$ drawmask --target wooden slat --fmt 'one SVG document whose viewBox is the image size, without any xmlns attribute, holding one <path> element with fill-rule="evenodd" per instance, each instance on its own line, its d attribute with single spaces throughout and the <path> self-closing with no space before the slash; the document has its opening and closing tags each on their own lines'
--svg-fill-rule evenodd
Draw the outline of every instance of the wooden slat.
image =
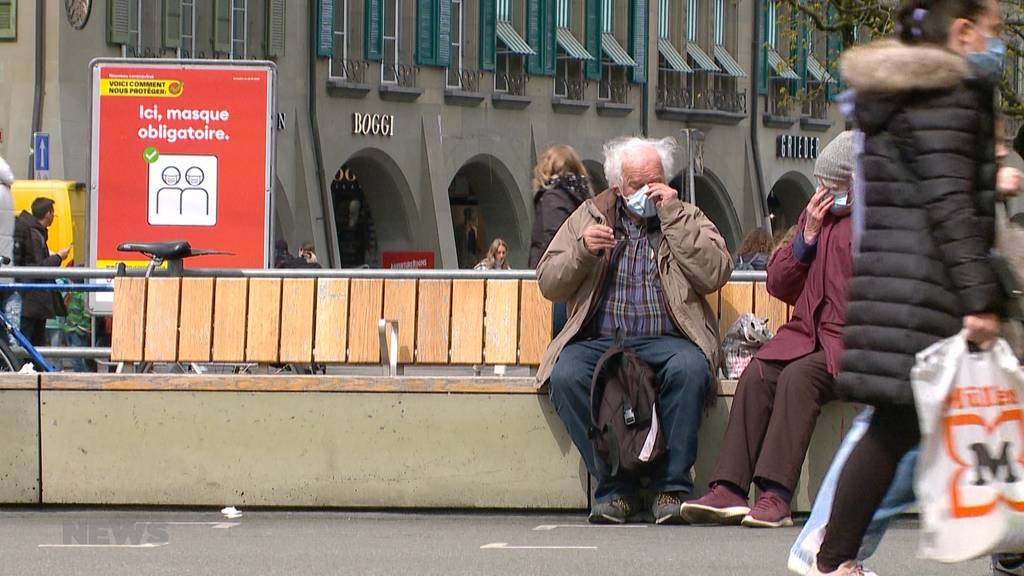
<svg viewBox="0 0 1024 576">
<path fill-rule="evenodd" d="M 316 319 L 314 356 L 315 362 L 330 363 L 344 363 L 346 359 L 349 303 L 349 279 L 318 279 L 317 284 Z"/>
<path fill-rule="evenodd" d="M 147 296 L 144 357 L 145 362 L 175 362 L 177 357 L 179 299 L 180 295 L 180 278 L 150 278 L 147 287 Z"/>
<path fill-rule="evenodd" d="M 452 283 L 451 344 L 451 364 L 480 364 L 483 360 L 483 328 L 485 280 L 457 280 Z"/>
<path fill-rule="evenodd" d="M 251 279 L 249 285 L 249 312 L 247 316 L 246 356 L 247 362 L 270 363 L 277 363 L 279 358 L 281 299 L 281 278 L 262 278 L 260 279 Z"/>
<path fill-rule="evenodd" d="M 516 355 L 518 336 L 519 280 L 488 280 L 486 288 L 485 337 L 485 364 L 515 364 L 517 360 Z"/>
<path fill-rule="evenodd" d="M 350 290 L 349 333 L 349 363 L 376 363 L 380 361 L 378 322 L 382 318 L 383 292 L 383 280 L 375 279 L 352 279 Z"/>
<path fill-rule="evenodd" d="M 757 283 L 755 287 L 755 292 L 754 313 L 759 317 L 764 318 L 768 318 L 772 334 L 776 334 L 781 326 L 785 324 L 788 320 L 788 305 L 780 300 L 773 297 L 768 293 L 765 283 Z"/>
<path fill-rule="evenodd" d="M 214 302 L 214 323 L 212 357 L 213 362 L 244 362 L 245 356 L 246 322 L 248 287 L 248 279 L 220 278 L 216 280 Z"/>
<path fill-rule="evenodd" d="M 519 365 L 539 365 L 546 349 L 552 337 L 552 303 L 543 297 L 535 280 L 524 280 L 521 284 L 519 346 Z"/>
<path fill-rule="evenodd" d="M 127 278 L 121 277 L 114 280 L 113 322 L 111 340 L 111 360 L 121 362 L 138 362 L 143 360 L 146 288 L 146 278 Z"/>
<path fill-rule="evenodd" d="M 178 362 L 209 362 L 211 355 L 213 324 L 214 278 L 183 278 L 181 288 L 181 303 L 179 328 Z"/>
<path fill-rule="evenodd" d="M 415 362 L 421 364 L 447 364 L 449 360 L 450 325 L 450 317 L 452 301 L 452 282 L 448 280 L 423 280 L 419 282 L 418 294 Z"/>
<path fill-rule="evenodd" d="M 753 305 L 754 283 L 750 282 L 728 282 L 720 291 L 721 296 L 719 318 L 719 324 L 720 334 L 724 336 L 731 325 L 741 314 L 753 312 Z"/>
<path fill-rule="evenodd" d="M 416 328 L 416 306 L 417 280 L 393 280 L 385 280 L 384 293 L 384 307 L 383 318 L 387 320 L 398 320 L 399 363 L 411 363 L 414 357 Z M 390 347 L 390 338 L 388 343 Z"/>
<path fill-rule="evenodd" d="M 707 301 L 713 312 L 715 318 L 718 319 L 720 314 L 720 303 L 719 305 L 720 291 L 715 292 L 707 295 L 705 297 Z"/>
<path fill-rule="evenodd" d="M 280 362 L 285 363 L 311 363 L 313 354 L 314 316 L 316 279 L 285 279 L 282 284 L 282 300 L 280 351 Z"/>
</svg>

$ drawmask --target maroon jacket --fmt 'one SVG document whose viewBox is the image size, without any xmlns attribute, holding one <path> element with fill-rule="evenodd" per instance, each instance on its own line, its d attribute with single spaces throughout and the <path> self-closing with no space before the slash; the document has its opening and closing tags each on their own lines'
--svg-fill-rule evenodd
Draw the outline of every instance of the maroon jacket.
<svg viewBox="0 0 1024 576">
<path fill-rule="evenodd" d="M 844 326 L 848 284 L 852 269 L 851 246 L 852 226 L 850 217 L 837 218 L 830 214 L 826 216 L 815 246 L 806 246 L 802 233 L 806 216 L 805 212 L 801 215 L 793 240 L 773 254 L 767 268 L 767 289 L 771 295 L 793 306 L 790 321 L 780 328 L 777 334 L 759 350 L 755 357 L 762 360 L 788 361 L 807 355 L 820 347 L 825 351 L 828 368 L 833 376 L 837 375 L 843 350 L 842 331 Z"/>
</svg>

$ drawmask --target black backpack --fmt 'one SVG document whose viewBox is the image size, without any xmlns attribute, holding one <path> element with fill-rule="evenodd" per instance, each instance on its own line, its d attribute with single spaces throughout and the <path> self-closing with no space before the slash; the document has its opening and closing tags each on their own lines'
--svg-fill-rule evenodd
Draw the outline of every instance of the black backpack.
<svg viewBox="0 0 1024 576">
<path fill-rule="evenodd" d="M 610 468 L 610 475 L 615 476 L 622 472 L 629 474 L 643 472 L 661 456 L 665 450 L 663 435 L 657 417 L 658 386 L 653 370 L 634 351 L 624 348 L 621 334 L 617 334 L 615 343 L 597 362 L 591 386 L 591 425 L 590 436 L 597 454 Z"/>
</svg>

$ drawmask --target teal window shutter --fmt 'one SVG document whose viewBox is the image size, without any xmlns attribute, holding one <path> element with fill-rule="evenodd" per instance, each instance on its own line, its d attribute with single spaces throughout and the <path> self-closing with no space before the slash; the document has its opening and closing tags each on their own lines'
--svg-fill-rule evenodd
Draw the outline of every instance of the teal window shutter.
<svg viewBox="0 0 1024 576">
<path fill-rule="evenodd" d="M 0 0 L 0 40 L 14 40 L 17 36 L 17 4 L 16 0 Z"/>
<path fill-rule="evenodd" d="M 775 0 L 762 0 L 762 18 L 760 38 L 761 42 L 761 46 L 760 71 L 758 91 L 763 96 L 768 96 L 769 77 L 771 73 L 768 57 L 768 47 L 769 41 L 767 33 L 771 25 L 769 21 L 771 17 L 770 4 Z"/>
<path fill-rule="evenodd" d="M 383 58 L 383 0 L 365 0 L 364 7 L 364 59 L 371 61 L 381 61 Z"/>
<path fill-rule="evenodd" d="M 326 58 L 332 58 L 334 49 L 334 0 L 317 0 L 317 31 L 315 40 L 316 44 L 316 53 L 317 57 Z M 283 14 L 282 16 L 282 30 L 283 28 Z"/>
<path fill-rule="evenodd" d="M 797 55 L 796 53 L 797 75 L 801 78 L 798 82 L 798 88 L 806 91 L 808 83 L 808 60 L 810 40 L 810 32 L 806 18 L 803 14 L 795 13 L 791 19 L 796 43 Z"/>
<path fill-rule="evenodd" d="M 283 55 L 285 44 L 285 0 L 267 0 L 266 29 L 266 52 L 268 57 L 274 57 Z M 333 35 L 333 18 L 332 20 L 332 37 Z"/>
<path fill-rule="evenodd" d="M 163 44 L 164 48 L 171 49 L 178 48 L 180 43 L 181 25 L 181 4 L 180 0 L 163 0 L 163 16 L 162 20 L 163 32 Z"/>
<path fill-rule="evenodd" d="M 111 44 L 125 44 L 129 42 L 130 5 L 128 0 L 108 0 L 107 7 L 108 11 L 107 26 L 107 41 Z"/>
<path fill-rule="evenodd" d="M 434 11 L 438 0 L 416 0 L 416 34 L 415 55 L 416 63 L 420 65 L 436 65 L 438 37 L 437 22 Z"/>
<path fill-rule="evenodd" d="M 629 38 L 630 52 L 637 65 L 633 68 L 632 79 L 633 83 L 644 84 L 647 80 L 647 70 L 648 28 L 649 19 L 648 0 L 631 0 L 630 21 L 630 34 Z"/>
<path fill-rule="evenodd" d="M 496 67 L 496 0 L 480 0 L 479 17 L 479 30 L 480 56 L 479 69 L 487 71 L 494 71 Z"/>
<path fill-rule="evenodd" d="M 452 5 L 451 0 L 436 0 L 437 19 L 436 65 L 440 67 L 448 67 L 450 63 L 451 47 Z"/>
<path fill-rule="evenodd" d="M 231 49 L 231 4 L 230 0 L 215 0 L 214 11 L 214 50 L 221 53 L 230 53 Z"/>
<path fill-rule="evenodd" d="M 594 57 L 586 62 L 586 78 L 592 80 L 600 80 L 602 75 L 602 44 L 601 39 L 602 29 L 602 0 L 585 0 L 585 48 Z M 605 0 L 612 3 L 612 0 Z"/>
<path fill-rule="evenodd" d="M 553 76 L 556 72 L 557 58 L 557 35 L 556 31 L 557 27 L 557 0 L 544 0 L 545 4 L 545 25 L 542 31 L 542 35 L 544 39 L 545 57 L 544 61 L 545 65 L 545 75 Z"/>
<path fill-rule="evenodd" d="M 416 64 L 444 67 L 448 66 L 450 59 L 451 0 L 417 0 L 416 19 L 417 23 L 416 50 Z"/>
<path fill-rule="evenodd" d="M 527 69 L 530 74 L 537 75 L 541 75 L 545 72 L 543 43 L 542 38 L 542 33 L 544 16 L 543 5 L 546 0 L 527 0 L 526 9 L 526 43 L 534 50 L 534 54 L 530 55 L 527 60 Z"/>
</svg>

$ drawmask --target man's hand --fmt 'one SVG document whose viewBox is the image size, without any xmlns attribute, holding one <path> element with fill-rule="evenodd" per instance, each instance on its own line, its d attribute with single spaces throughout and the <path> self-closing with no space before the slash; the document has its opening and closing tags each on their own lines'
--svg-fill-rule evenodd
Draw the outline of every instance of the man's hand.
<svg viewBox="0 0 1024 576">
<path fill-rule="evenodd" d="M 648 188 L 647 197 L 659 207 L 660 207 L 662 202 L 679 198 L 678 197 L 678 191 L 663 183 L 649 183 Z"/>
<path fill-rule="evenodd" d="M 995 314 L 989 313 L 983 313 L 983 314 L 969 315 L 963 317 L 963 327 L 968 341 L 976 345 L 983 350 L 989 350 L 993 345 L 1000 332 L 1000 324 L 999 319 Z"/>
<path fill-rule="evenodd" d="M 1014 197 L 1019 194 L 1024 176 L 1021 171 L 1015 168 L 1007 166 L 1003 166 L 998 170 L 996 180 L 996 188 L 999 193 L 1001 198 Z"/>
<path fill-rule="evenodd" d="M 821 230 L 822 223 L 826 214 L 828 214 L 834 202 L 834 198 L 827 187 L 820 186 L 812 197 L 806 209 L 807 215 L 804 226 L 803 234 L 806 245 L 814 245 Z"/>
<path fill-rule="evenodd" d="M 605 225 L 597 224 L 593 224 L 585 229 L 583 233 L 584 244 L 587 250 L 594 256 L 598 256 L 603 249 L 613 249 L 615 246 L 615 241 L 613 229 Z"/>
<path fill-rule="evenodd" d="M 60 256 L 61 260 L 65 260 L 70 252 L 72 246 L 70 245 L 56 253 Z"/>
</svg>

